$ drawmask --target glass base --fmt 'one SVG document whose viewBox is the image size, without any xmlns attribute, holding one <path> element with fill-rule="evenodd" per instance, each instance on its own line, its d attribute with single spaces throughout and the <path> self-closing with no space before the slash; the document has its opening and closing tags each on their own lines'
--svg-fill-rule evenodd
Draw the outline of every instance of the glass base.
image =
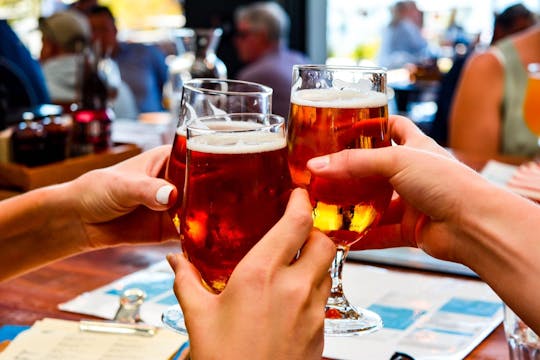
<svg viewBox="0 0 540 360">
<path fill-rule="evenodd" d="M 184 335 L 188 335 L 186 326 L 184 320 L 184 316 L 179 305 L 173 305 L 165 310 L 162 315 L 161 319 L 166 328 L 174 331 Z"/>
<path fill-rule="evenodd" d="M 324 329 L 325 335 L 334 336 L 358 336 L 368 334 L 377 331 L 383 327 L 383 323 L 381 317 L 377 314 L 369 310 L 363 309 L 356 309 L 349 305 L 345 308 L 331 307 L 327 306 L 326 311 L 327 316 L 325 320 L 325 327 Z"/>
</svg>

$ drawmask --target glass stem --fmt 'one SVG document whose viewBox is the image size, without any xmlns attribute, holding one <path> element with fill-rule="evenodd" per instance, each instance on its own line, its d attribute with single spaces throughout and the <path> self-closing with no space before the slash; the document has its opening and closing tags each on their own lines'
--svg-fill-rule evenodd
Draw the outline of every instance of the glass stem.
<svg viewBox="0 0 540 360">
<path fill-rule="evenodd" d="M 336 254 L 332 263 L 331 272 L 332 284 L 331 293 L 328 302 L 329 304 L 336 305 L 347 301 L 344 296 L 343 292 L 342 281 L 342 272 L 344 261 L 348 251 L 348 248 L 338 246 L 336 250 Z"/>
</svg>

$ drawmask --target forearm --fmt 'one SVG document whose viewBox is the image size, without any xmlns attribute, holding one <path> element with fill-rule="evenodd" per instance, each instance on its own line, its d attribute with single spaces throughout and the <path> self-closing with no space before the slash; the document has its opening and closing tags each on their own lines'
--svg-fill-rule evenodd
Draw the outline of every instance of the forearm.
<svg viewBox="0 0 540 360">
<path fill-rule="evenodd" d="M 540 291 L 538 284 L 540 277 L 540 207 L 536 204 L 518 196 L 497 188 L 478 183 L 471 186 L 470 191 L 475 192 L 469 199 L 478 199 L 462 206 L 463 211 L 460 225 L 464 235 L 457 245 L 455 250 L 462 262 L 471 268 L 498 293 L 501 298 L 507 303 L 527 322 L 538 331 L 540 327 L 540 314 L 538 310 Z"/>
<path fill-rule="evenodd" d="M 0 261 L 0 280 L 4 280 L 50 262 L 73 254 L 82 250 L 81 240 L 84 235 L 80 222 L 70 202 L 67 189 L 69 185 L 65 184 L 56 186 L 38 189 L 4 201 L 0 203 Z"/>
</svg>

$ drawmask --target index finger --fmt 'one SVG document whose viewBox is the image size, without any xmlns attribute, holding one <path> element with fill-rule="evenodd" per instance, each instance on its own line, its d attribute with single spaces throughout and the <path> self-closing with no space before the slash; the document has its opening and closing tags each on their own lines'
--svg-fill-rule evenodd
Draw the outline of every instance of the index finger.
<svg viewBox="0 0 540 360">
<path fill-rule="evenodd" d="M 431 138 L 427 136 L 409 119 L 405 117 L 397 115 L 393 115 L 389 117 L 389 132 L 392 139 L 396 144 L 425 150 L 450 157 L 453 157 L 450 153 L 440 146 Z"/>
</svg>

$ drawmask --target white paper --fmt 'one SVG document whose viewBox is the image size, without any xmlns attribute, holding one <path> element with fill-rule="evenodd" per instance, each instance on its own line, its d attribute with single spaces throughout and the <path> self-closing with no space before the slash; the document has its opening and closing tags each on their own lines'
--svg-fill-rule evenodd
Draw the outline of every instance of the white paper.
<svg viewBox="0 0 540 360">
<path fill-rule="evenodd" d="M 347 262 L 344 269 L 344 286 L 346 295 L 352 304 L 362 307 L 369 307 L 377 312 L 383 310 L 386 327 L 378 332 L 358 337 L 326 337 L 325 342 L 324 356 L 343 360 L 363 358 L 373 360 L 381 359 L 388 360 L 395 351 L 406 353 L 417 359 L 462 359 L 502 322 L 502 302 L 486 284 L 479 280 L 408 273 Z M 118 295 L 123 290 L 135 286 L 147 291 L 149 295 L 141 309 L 141 316 L 145 322 L 161 327 L 161 313 L 169 306 L 176 302 L 172 290 L 173 274 L 167 263 L 163 261 L 148 268 L 129 275 L 103 287 L 82 295 L 59 306 L 62 310 L 99 316 L 112 319 L 118 307 Z"/>
<path fill-rule="evenodd" d="M 503 315 L 501 299 L 484 283 L 476 280 L 409 273 L 350 263 L 344 265 L 343 283 L 346 296 L 352 304 L 378 312 L 382 316 L 386 326 L 377 332 L 363 336 L 346 338 L 336 337 L 326 337 L 324 356 L 343 360 L 364 358 L 375 360 L 388 360 L 394 352 L 400 352 L 410 355 L 416 360 L 423 359 L 429 360 L 442 359 L 447 360 L 462 359 L 501 323 Z"/>
<path fill-rule="evenodd" d="M 187 336 L 181 335 L 165 329 L 160 329 L 153 337 L 145 337 L 133 335 L 109 334 L 80 331 L 78 322 L 46 318 L 37 322 L 29 329 L 18 335 L 0 355 L 1 360 L 83 360 L 107 359 L 124 360 L 144 360 L 148 359 L 163 360 L 170 359 L 188 340 Z"/>
</svg>

